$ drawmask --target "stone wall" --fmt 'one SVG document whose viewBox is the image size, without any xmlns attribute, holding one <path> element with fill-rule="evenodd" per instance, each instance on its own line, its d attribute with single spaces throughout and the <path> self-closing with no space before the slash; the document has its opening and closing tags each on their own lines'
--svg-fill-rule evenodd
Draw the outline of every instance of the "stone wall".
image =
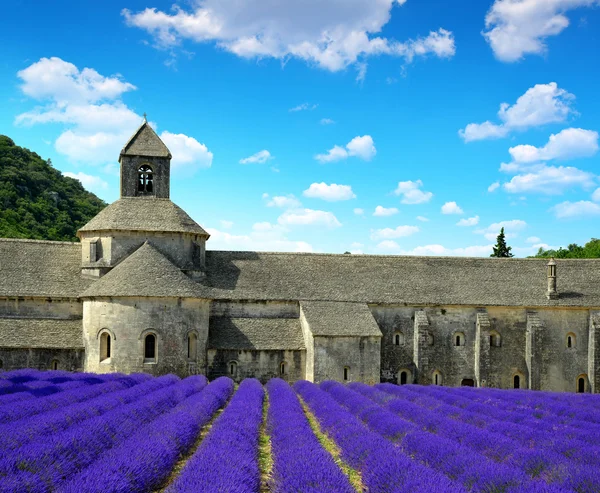
<svg viewBox="0 0 600 493">
<path fill-rule="evenodd" d="M 77 319 L 82 317 L 83 305 L 79 300 L 70 299 L 36 298 L 0 298 L 0 318 L 16 317 L 19 318 L 42 318 L 65 319 Z"/>
<path fill-rule="evenodd" d="M 234 318 L 298 318 L 300 314 L 299 303 L 295 302 L 262 301 L 244 302 L 219 301 L 212 301 L 209 315 L 212 317 L 226 316 Z"/>
<path fill-rule="evenodd" d="M 138 171 L 140 167 L 145 164 L 149 165 L 152 169 L 153 173 L 153 193 L 149 194 L 159 198 L 169 198 L 170 194 L 170 160 L 167 158 L 134 156 L 123 156 L 121 159 L 121 197 L 136 197 L 142 194 L 138 190 Z"/>
<path fill-rule="evenodd" d="M 85 370 L 101 373 L 116 371 L 127 373 L 136 372 L 144 372 L 156 375 L 171 373 L 183 376 L 193 373 L 203 372 L 206 364 L 206 347 L 208 335 L 209 302 L 201 300 L 166 298 L 115 298 L 85 301 L 83 312 L 84 342 L 86 350 Z M 154 333 L 157 338 L 157 352 L 155 361 L 144 361 L 144 339 L 148 333 Z M 111 357 L 107 360 L 101 361 L 101 336 L 104 329 L 111 335 Z M 187 357 L 188 343 L 187 339 L 189 331 L 194 331 L 198 338 L 197 343 L 196 358 L 190 361 Z"/>
<path fill-rule="evenodd" d="M 241 350 L 209 349 L 207 356 L 207 375 L 210 380 L 222 376 L 228 376 L 238 382 L 246 378 L 257 378 L 264 384 L 271 378 L 282 378 L 290 382 L 305 379 L 306 352 L 302 350 L 297 351 L 285 350 Z M 285 363 L 282 374 L 281 363 Z M 234 364 L 232 374 L 231 369 L 232 363 Z"/>
<path fill-rule="evenodd" d="M 381 337 L 329 336 L 314 336 L 314 364 L 313 381 L 317 383 L 327 380 L 345 381 L 344 376 L 344 368 L 348 370 L 347 381 L 357 381 L 372 384 L 379 383 L 380 377 Z"/>
<path fill-rule="evenodd" d="M 53 369 L 53 362 L 57 363 L 57 369 L 72 371 L 83 371 L 84 350 L 80 349 L 36 349 L 14 348 L 0 348 L 0 370 L 5 371 L 26 368 L 33 368 L 41 370 L 48 370 Z"/>
</svg>

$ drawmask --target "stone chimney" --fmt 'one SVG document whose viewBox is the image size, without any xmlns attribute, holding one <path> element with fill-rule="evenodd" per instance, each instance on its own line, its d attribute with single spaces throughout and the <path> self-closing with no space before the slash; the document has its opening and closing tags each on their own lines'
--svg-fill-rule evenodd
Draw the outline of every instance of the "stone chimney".
<svg viewBox="0 0 600 493">
<path fill-rule="evenodd" d="M 551 258 L 547 265 L 547 299 L 556 299 L 560 296 L 557 291 L 556 266 L 556 263 L 554 259 L 555 258 Z"/>
</svg>

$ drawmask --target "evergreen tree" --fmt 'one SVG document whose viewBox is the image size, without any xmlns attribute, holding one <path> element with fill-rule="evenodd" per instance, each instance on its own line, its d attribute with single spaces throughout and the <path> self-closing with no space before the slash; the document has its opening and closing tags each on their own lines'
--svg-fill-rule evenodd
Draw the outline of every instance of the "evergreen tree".
<svg viewBox="0 0 600 493">
<path fill-rule="evenodd" d="M 497 242 L 493 249 L 493 254 L 490 255 L 490 257 L 508 258 L 514 256 L 511 252 L 512 247 L 508 246 L 507 247 L 504 230 L 504 227 L 502 227 L 498 236 L 497 237 Z"/>
</svg>

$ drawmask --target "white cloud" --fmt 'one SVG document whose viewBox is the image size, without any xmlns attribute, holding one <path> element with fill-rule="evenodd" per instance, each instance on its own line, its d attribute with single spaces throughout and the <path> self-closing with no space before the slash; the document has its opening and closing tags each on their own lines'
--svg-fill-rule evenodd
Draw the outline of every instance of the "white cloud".
<svg viewBox="0 0 600 493">
<path fill-rule="evenodd" d="M 396 242 L 392 240 L 384 240 L 377 244 L 375 248 L 380 251 L 387 252 L 396 252 L 400 250 L 400 247 L 397 242 Z"/>
<path fill-rule="evenodd" d="M 538 84 L 530 88 L 518 98 L 515 104 L 502 103 L 498 112 L 498 116 L 502 123 L 496 124 L 488 120 L 480 124 L 476 123 L 471 123 L 459 131 L 459 135 L 467 142 L 487 139 L 504 137 L 514 130 L 521 130 L 546 124 L 562 122 L 575 112 L 571 106 L 576 96 L 559 87 L 554 81 L 547 84 Z"/>
<path fill-rule="evenodd" d="M 433 244 L 418 246 L 409 250 L 402 249 L 395 241 L 383 241 L 376 246 L 376 249 L 383 253 L 391 253 L 400 255 L 421 256 L 455 256 L 478 257 L 488 257 L 492 251 L 492 245 L 477 245 L 451 249 L 439 244 Z"/>
<path fill-rule="evenodd" d="M 443 214 L 463 214 L 463 210 L 458 206 L 456 202 L 452 201 L 454 202 L 446 202 L 441 208 L 442 215 Z"/>
<path fill-rule="evenodd" d="M 598 150 L 598 132 L 579 128 L 569 128 L 563 130 L 557 134 L 552 134 L 546 144 L 542 147 L 537 147 L 530 145 L 520 145 L 510 148 L 509 152 L 516 163 L 528 163 L 551 160 L 555 159 L 562 160 L 593 156 Z"/>
<path fill-rule="evenodd" d="M 273 157 L 268 150 L 262 150 L 248 157 L 242 159 L 238 162 L 241 164 L 259 163 L 261 164 L 273 158 Z"/>
<path fill-rule="evenodd" d="M 500 187 L 500 183 L 498 182 L 494 182 L 487 188 L 488 192 L 493 192 Z"/>
<path fill-rule="evenodd" d="M 349 157 L 355 156 L 367 161 L 371 160 L 375 156 L 376 152 L 373 139 L 370 135 L 354 137 L 346 146 L 346 148 L 336 145 L 325 154 L 319 154 L 315 156 L 315 159 L 322 163 L 332 162 L 346 159 Z"/>
<path fill-rule="evenodd" d="M 595 182 L 595 176 L 591 173 L 583 171 L 573 167 L 552 167 L 543 165 L 538 167 L 533 171 L 528 173 L 516 175 L 508 182 L 503 185 L 505 191 L 511 193 L 518 193 L 535 192 L 550 195 L 560 194 L 569 189 L 576 188 L 588 189 L 594 186 Z"/>
<path fill-rule="evenodd" d="M 296 208 L 301 206 L 300 201 L 292 194 L 285 196 L 278 196 L 270 197 L 268 193 L 264 193 L 262 197 L 267 201 L 267 207 L 290 208 Z"/>
<path fill-rule="evenodd" d="M 565 201 L 565 202 L 558 204 L 551 208 L 557 218 L 562 218 L 583 217 L 596 216 L 600 215 L 600 204 L 589 201 L 583 201 L 573 202 Z"/>
<path fill-rule="evenodd" d="M 364 215 L 364 209 L 360 208 L 354 208 L 353 210 L 354 214 L 359 215 Z"/>
<path fill-rule="evenodd" d="M 245 234 L 237 235 L 211 228 L 207 228 L 207 232 L 211 235 L 211 249 L 216 250 L 251 251 L 299 252 L 313 252 L 314 250 L 311 244 L 304 241 L 299 241 L 289 240 L 286 235 L 286 231 L 280 226 L 266 223 L 255 223 L 250 234 Z"/>
<path fill-rule="evenodd" d="M 126 106 L 120 99 L 123 94 L 136 89 L 133 84 L 123 81 L 120 75 L 104 76 L 91 68 L 79 69 L 71 63 L 54 57 L 42 58 L 17 74 L 22 81 L 21 88 L 24 94 L 39 101 L 43 104 L 14 118 L 17 125 L 27 125 L 58 123 L 66 126 L 54 143 L 56 150 L 73 161 L 94 164 L 110 165 L 115 163 L 123 146 L 143 121 L 142 117 Z M 174 170 L 210 166 L 213 156 L 205 146 L 192 137 L 165 131 L 160 135 L 172 152 Z"/>
<path fill-rule="evenodd" d="M 479 216 L 473 216 L 475 217 L 461 219 L 457 224 L 457 226 L 465 227 L 474 226 L 478 224 L 479 222 Z"/>
<path fill-rule="evenodd" d="M 226 220 L 221 220 L 220 222 L 221 226 L 225 229 L 230 229 L 232 228 L 234 223 L 232 221 Z"/>
<path fill-rule="evenodd" d="M 416 219 L 423 222 L 427 222 L 430 220 L 426 217 L 422 216 L 417 216 L 417 218 Z"/>
<path fill-rule="evenodd" d="M 548 50 L 545 41 L 548 37 L 557 35 L 569 25 L 569 20 L 565 14 L 569 10 L 581 7 L 587 7 L 597 4 L 597 0 L 496 0 L 485 17 L 485 24 L 487 31 L 482 33 L 498 59 L 507 62 L 514 62 L 520 60 L 525 54 L 533 54 L 542 55 Z"/>
<path fill-rule="evenodd" d="M 529 243 L 533 244 L 540 243 L 541 241 L 541 239 L 535 236 L 531 236 L 526 239 L 526 242 Z"/>
<path fill-rule="evenodd" d="M 593 192 L 591 197 L 593 201 L 598 202 L 600 202 L 600 188 L 598 188 Z"/>
<path fill-rule="evenodd" d="M 320 124 L 323 125 L 328 125 L 337 123 L 333 120 L 328 118 L 323 118 L 320 120 Z"/>
<path fill-rule="evenodd" d="M 522 220 L 507 220 L 493 223 L 486 228 L 475 230 L 474 233 L 483 235 L 489 241 L 494 241 L 502 228 L 505 228 L 505 235 L 507 239 L 513 238 L 517 236 L 517 233 L 521 231 L 527 227 L 527 223 Z"/>
<path fill-rule="evenodd" d="M 427 36 L 401 42 L 385 38 L 378 35 L 390 19 L 393 5 L 404 3 L 392 0 L 311 0 L 300 2 L 292 2 L 285 0 L 273 0 L 266 6 L 262 0 L 204 0 L 196 3 L 190 12 L 176 6 L 172 14 L 150 8 L 134 13 L 125 8 L 122 12 L 127 25 L 141 28 L 152 35 L 158 48 L 171 49 L 186 39 L 201 43 L 213 42 L 220 48 L 244 58 L 273 58 L 285 61 L 292 57 L 300 59 L 326 70 L 338 71 L 354 64 L 359 70 L 366 65 L 366 59 L 371 56 L 385 55 L 403 58 L 409 62 L 416 56 L 433 55 L 447 59 L 455 54 L 453 33 L 443 29 L 431 32 Z"/>
<path fill-rule="evenodd" d="M 328 201 L 341 201 L 356 198 L 356 196 L 353 192 L 351 186 L 334 184 L 328 185 L 323 182 L 321 183 L 312 183 L 308 189 L 302 192 L 305 197 L 322 199 Z"/>
<path fill-rule="evenodd" d="M 71 172 L 64 172 L 63 175 L 80 181 L 83 186 L 89 191 L 107 190 L 108 184 L 98 176 L 94 176 L 86 174 L 82 172 L 75 173 Z"/>
<path fill-rule="evenodd" d="M 422 181 L 420 179 L 416 181 L 411 181 L 399 182 L 394 194 L 402 197 L 401 203 L 408 204 L 419 204 L 428 202 L 433 197 L 433 193 L 429 192 L 425 192 L 420 189 L 423 185 Z"/>
<path fill-rule="evenodd" d="M 387 239 L 405 237 L 412 235 L 420 231 L 417 226 L 402 225 L 404 226 L 399 226 L 393 229 L 392 228 L 388 228 L 373 230 L 371 232 L 371 239 L 374 240 Z"/>
<path fill-rule="evenodd" d="M 384 217 L 391 216 L 396 214 L 399 212 L 397 208 L 391 207 L 393 208 L 386 208 L 382 206 L 376 206 L 373 216 Z"/>
<path fill-rule="evenodd" d="M 210 167 L 212 163 L 213 153 L 208 150 L 207 146 L 199 142 L 195 138 L 182 134 L 176 134 L 166 131 L 162 131 L 160 137 L 171 152 L 172 156 L 171 164 L 173 169 L 177 170 L 189 166 L 189 169 L 202 168 Z"/>
<path fill-rule="evenodd" d="M 317 108 L 318 104 L 303 103 L 299 105 L 288 110 L 291 112 L 306 111 L 311 111 Z"/>
<path fill-rule="evenodd" d="M 341 224 L 333 213 L 319 210 L 305 209 L 286 210 L 278 219 L 279 224 L 288 226 L 299 225 L 303 226 L 310 225 L 314 225 L 332 227 L 339 227 Z"/>
</svg>

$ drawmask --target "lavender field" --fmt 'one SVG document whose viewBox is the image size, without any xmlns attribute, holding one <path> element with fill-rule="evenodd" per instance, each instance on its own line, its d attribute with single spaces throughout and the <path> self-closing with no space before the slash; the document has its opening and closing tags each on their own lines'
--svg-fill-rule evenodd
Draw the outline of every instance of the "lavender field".
<svg viewBox="0 0 600 493">
<path fill-rule="evenodd" d="M 123 492 L 309 492 L 577 492 L 600 492 L 600 395 L 564 394 L 525 391 L 382 384 L 377 385 L 298 382 L 292 386 L 276 378 L 264 386 L 250 378 L 237 386 L 225 376 L 209 383 L 203 376 L 188 377 L 109 374 L 101 375 L 55 371 L 20 370 L 0 373 L 0 492 Z"/>
</svg>

